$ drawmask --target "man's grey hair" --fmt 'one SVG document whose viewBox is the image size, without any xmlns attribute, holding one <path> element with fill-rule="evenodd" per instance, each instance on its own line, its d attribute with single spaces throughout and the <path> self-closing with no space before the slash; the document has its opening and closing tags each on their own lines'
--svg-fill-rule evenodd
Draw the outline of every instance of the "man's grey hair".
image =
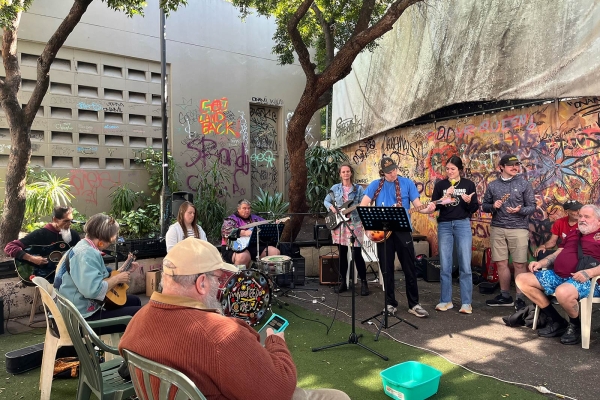
<svg viewBox="0 0 600 400">
<path fill-rule="evenodd" d="M 600 207 L 594 204 L 587 204 L 582 207 L 582 209 L 587 208 L 591 208 L 594 213 L 596 217 L 596 218 L 600 220 Z"/>
<path fill-rule="evenodd" d="M 192 275 L 168 275 L 174 282 L 181 286 L 186 287 L 195 285 L 197 280 L 201 274 L 196 274 Z M 163 261 L 163 268 L 169 268 L 174 269 L 175 265 L 165 258 Z M 161 289 L 162 287 L 162 279 L 161 281 Z M 162 274 L 164 275 L 164 271 Z"/>
</svg>

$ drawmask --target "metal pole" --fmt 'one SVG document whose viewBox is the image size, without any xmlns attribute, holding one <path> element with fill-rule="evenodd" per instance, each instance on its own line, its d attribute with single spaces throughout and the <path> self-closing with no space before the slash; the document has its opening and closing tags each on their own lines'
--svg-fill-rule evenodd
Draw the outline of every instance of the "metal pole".
<svg viewBox="0 0 600 400">
<path fill-rule="evenodd" d="M 161 192 L 160 207 L 161 205 L 161 236 L 164 237 L 168 229 L 171 215 L 171 193 L 168 180 L 169 167 L 167 154 L 168 150 L 167 123 L 167 114 L 166 110 L 167 98 L 166 84 L 167 86 L 166 73 L 166 31 L 165 33 L 166 19 L 164 11 L 161 7 L 160 12 L 160 41 L 161 63 L 161 111 L 162 133 L 162 156 L 163 186 Z"/>
</svg>

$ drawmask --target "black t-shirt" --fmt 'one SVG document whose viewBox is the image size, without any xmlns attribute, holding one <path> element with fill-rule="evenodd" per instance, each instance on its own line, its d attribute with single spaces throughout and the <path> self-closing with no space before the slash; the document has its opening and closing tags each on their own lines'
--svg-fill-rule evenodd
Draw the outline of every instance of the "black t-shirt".
<svg viewBox="0 0 600 400">
<path fill-rule="evenodd" d="M 18 240 L 23 246 L 25 248 L 35 245 L 44 246 L 53 244 L 57 242 L 65 242 L 60 233 L 60 232 L 56 230 L 52 224 L 47 224 L 45 226 L 30 233 Z M 78 233 L 71 229 L 71 241 L 67 244 L 71 247 L 75 246 L 80 241 L 80 237 Z M 15 258 L 22 259 L 26 251 L 22 250 L 16 254 Z"/>
<path fill-rule="evenodd" d="M 459 182 L 455 185 L 455 189 L 452 203 L 444 205 L 437 205 L 435 209 L 439 210 L 438 222 L 445 222 L 469 218 L 479 207 L 479 203 L 477 197 L 475 184 L 470 180 L 462 177 Z M 434 187 L 432 197 L 432 201 L 441 199 L 445 194 L 446 190 L 452 186 L 448 179 L 444 179 L 437 182 Z M 475 193 L 471 198 L 471 203 L 466 203 L 460 196 L 463 194 L 468 195 L 475 192 Z"/>
</svg>

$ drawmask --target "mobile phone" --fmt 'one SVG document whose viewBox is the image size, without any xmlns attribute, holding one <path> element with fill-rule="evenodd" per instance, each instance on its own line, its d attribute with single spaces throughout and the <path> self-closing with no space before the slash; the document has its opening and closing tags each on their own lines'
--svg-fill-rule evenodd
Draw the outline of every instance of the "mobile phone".
<svg viewBox="0 0 600 400">
<path fill-rule="evenodd" d="M 260 336 L 260 341 L 263 347 L 267 336 L 267 328 L 272 328 L 276 333 L 284 331 L 289 324 L 289 323 L 286 319 L 275 313 L 274 312 L 267 322 L 262 326 L 258 332 Z"/>
</svg>

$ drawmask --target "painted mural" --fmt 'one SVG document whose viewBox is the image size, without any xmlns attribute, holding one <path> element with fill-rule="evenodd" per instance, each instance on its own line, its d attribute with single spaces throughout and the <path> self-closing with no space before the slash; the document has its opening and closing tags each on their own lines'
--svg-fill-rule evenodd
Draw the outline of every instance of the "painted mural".
<svg viewBox="0 0 600 400">
<path fill-rule="evenodd" d="M 533 107 L 509 110 L 389 131 L 353 144 L 344 149 L 356 167 L 357 183 L 366 184 L 378 178 L 379 160 L 384 156 L 389 156 L 396 160 L 401 174 L 414 180 L 421 195 L 421 201 L 426 201 L 431 195 L 435 182 L 444 177 L 443 165 L 449 157 L 456 154 L 461 157 L 465 166 L 464 175 L 476 183 L 478 196 L 481 200 L 489 182 L 496 180 L 499 172 L 496 166 L 501 156 L 510 153 L 518 155 L 523 164 L 523 173 L 533 186 L 537 203 L 537 211 L 530 219 L 530 252 L 550 237 L 550 229 L 554 220 L 565 215 L 560 205 L 571 198 L 585 204 L 590 203 L 600 204 L 600 98 L 593 97 L 551 102 Z M 473 242 L 475 262 L 479 262 L 482 250 L 489 245 L 491 215 L 480 211 L 472 217 Z M 427 236 L 431 246 L 433 254 L 437 254 L 437 224 L 434 215 L 413 214 L 413 225 L 416 231 Z M 351 118 L 341 121 L 349 125 Z M 359 123 L 354 120 L 353 127 Z"/>
</svg>

